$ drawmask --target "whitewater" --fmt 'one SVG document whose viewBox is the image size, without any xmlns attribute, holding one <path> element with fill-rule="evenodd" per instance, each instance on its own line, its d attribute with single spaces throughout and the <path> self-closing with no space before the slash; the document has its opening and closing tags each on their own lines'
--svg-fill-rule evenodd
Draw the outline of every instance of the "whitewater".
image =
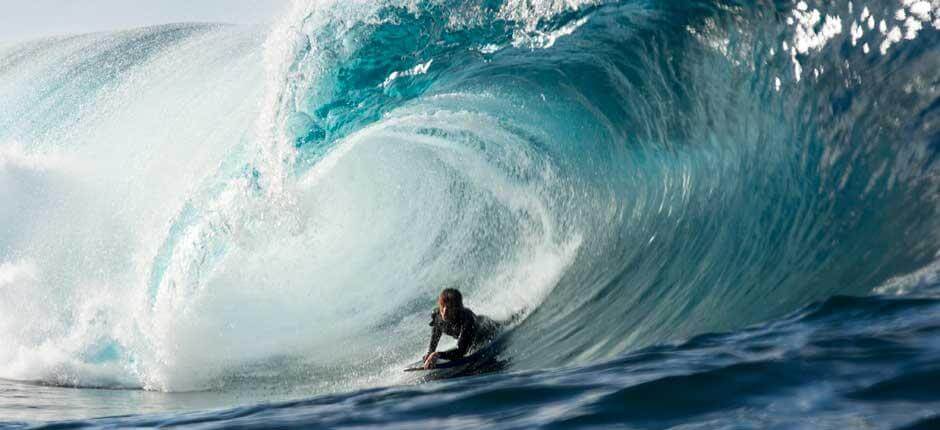
<svg viewBox="0 0 940 430">
<path fill-rule="evenodd" d="M 940 0 L 829 1 L 483 0 L 297 1 L 270 26 L 184 23 L 0 44 L 0 426 L 374 427 L 881 428 L 940 427 L 940 216 Z M 504 369 L 443 381 L 426 381 L 401 371 L 427 349 L 429 314 L 442 287 L 460 288 L 470 309 L 498 319 L 519 316 L 500 343 Z"/>
</svg>

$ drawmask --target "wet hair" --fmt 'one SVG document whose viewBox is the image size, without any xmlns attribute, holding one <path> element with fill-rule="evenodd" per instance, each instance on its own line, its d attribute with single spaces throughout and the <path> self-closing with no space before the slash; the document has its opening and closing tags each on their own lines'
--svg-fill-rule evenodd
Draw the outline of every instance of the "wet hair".
<svg viewBox="0 0 940 430">
<path fill-rule="evenodd" d="M 463 308 L 462 298 L 462 294 L 457 289 L 451 288 L 445 288 L 441 293 L 439 297 L 438 302 L 439 306 L 445 306 L 449 308 Z"/>
</svg>

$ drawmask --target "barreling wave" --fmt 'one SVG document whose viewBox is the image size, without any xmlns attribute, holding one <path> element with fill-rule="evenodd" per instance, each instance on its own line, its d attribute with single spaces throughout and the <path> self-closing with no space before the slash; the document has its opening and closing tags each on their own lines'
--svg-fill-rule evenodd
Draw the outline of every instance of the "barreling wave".
<svg viewBox="0 0 940 430">
<path fill-rule="evenodd" d="M 723 1 L 387 1 L 366 2 L 299 2 L 272 30 L 193 24 L 29 42 L 0 49 L 0 199 L 17 203 L 0 211 L 0 306 L 1 377 L 80 386 L 119 385 L 174 392 L 265 381 L 292 391 L 320 391 L 401 381 L 397 369 L 423 348 L 428 309 L 442 286 L 459 286 L 474 310 L 500 318 L 523 311 L 526 317 L 510 332 L 505 353 L 514 369 L 538 369 L 608 359 L 642 347 L 772 319 L 836 294 L 860 295 L 935 261 L 938 235 L 938 37 L 940 7 L 924 1 L 815 4 Z"/>
</svg>

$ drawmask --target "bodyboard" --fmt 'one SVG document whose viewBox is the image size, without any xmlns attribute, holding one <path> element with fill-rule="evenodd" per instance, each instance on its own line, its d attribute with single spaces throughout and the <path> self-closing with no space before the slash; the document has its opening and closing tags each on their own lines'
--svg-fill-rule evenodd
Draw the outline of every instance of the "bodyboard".
<svg viewBox="0 0 940 430">
<path fill-rule="evenodd" d="M 469 366 L 477 363 L 482 360 L 490 357 L 495 351 L 497 343 L 494 341 L 482 348 L 470 354 L 455 360 L 443 361 L 438 361 L 433 369 L 425 369 L 423 366 L 424 361 L 417 361 L 402 370 L 406 372 L 419 372 L 423 371 L 427 372 L 442 371 L 436 373 L 452 373 L 454 370 L 458 372 Z"/>
</svg>

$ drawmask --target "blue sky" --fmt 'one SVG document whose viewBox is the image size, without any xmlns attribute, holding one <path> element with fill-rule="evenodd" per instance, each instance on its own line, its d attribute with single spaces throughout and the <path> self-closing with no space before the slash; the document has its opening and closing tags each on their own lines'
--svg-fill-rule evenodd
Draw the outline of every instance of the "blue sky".
<svg viewBox="0 0 940 430">
<path fill-rule="evenodd" d="M 148 25 L 176 22 L 206 22 L 253 23 L 270 21 L 288 4 L 290 0 L 0 0 L 0 41 L 23 40 L 52 35 L 71 34 L 131 28 Z"/>
</svg>

